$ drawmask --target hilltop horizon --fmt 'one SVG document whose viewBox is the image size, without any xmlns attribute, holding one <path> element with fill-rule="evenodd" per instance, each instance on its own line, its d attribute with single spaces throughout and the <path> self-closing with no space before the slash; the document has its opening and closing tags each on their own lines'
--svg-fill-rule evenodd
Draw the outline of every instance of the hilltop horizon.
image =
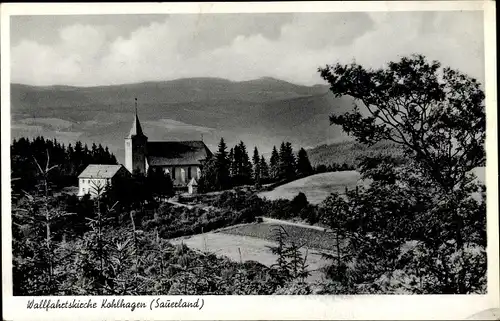
<svg viewBox="0 0 500 321">
<path fill-rule="evenodd" d="M 298 86 L 311 87 L 328 87 L 328 84 L 323 80 L 318 77 L 319 79 L 318 83 L 312 84 L 303 84 L 303 83 L 286 80 L 270 76 L 264 76 L 253 78 L 246 80 L 233 80 L 221 77 L 199 76 L 194 76 L 192 77 L 184 77 L 160 80 L 148 80 L 133 82 L 126 82 L 113 84 L 93 85 L 70 85 L 61 83 L 48 85 L 40 85 L 18 82 L 11 82 L 10 85 L 18 85 L 30 87 L 47 88 L 87 88 L 108 87 L 127 86 L 162 83 L 173 82 L 187 80 L 199 80 L 201 81 L 206 80 L 217 81 L 217 80 L 229 83 L 247 83 L 257 81 L 271 81 L 285 83 Z"/>
</svg>

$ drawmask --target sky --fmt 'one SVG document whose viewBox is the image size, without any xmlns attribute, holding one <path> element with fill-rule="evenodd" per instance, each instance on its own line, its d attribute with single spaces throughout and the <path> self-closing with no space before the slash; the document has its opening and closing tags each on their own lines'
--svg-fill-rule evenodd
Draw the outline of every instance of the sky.
<svg viewBox="0 0 500 321">
<path fill-rule="evenodd" d="M 310 85 L 324 83 L 316 69 L 327 64 L 356 62 L 367 67 L 380 68 L 387 62 L 397 60 L 402 56 L 418 53 L 466 73 L 484 83 L 484 56 L 483 13 L 479 11 L 363 12 L 236 14 L 106 15 L 50 16 L 13 16 L 10 23 L 11 49 L 11 82 L 33 85 L 59 85 L 92 86 L 167 80 L 190 77 L 218 77 L 238 81 L 267 77 L 272 77 L 300 84 Z"/>
</svg>

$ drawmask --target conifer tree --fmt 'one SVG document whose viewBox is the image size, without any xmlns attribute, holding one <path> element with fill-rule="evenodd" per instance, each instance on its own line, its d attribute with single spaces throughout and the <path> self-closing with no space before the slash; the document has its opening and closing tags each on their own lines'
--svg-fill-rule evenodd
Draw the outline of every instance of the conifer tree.
<svg viewBox="0 0 500 321">
<path fill-rule="evenodd" d="M 252 179 L 252 165 L 246 149 L 245 145 L 241 140 L 240 143 L 236 145 L 233 149 L 233 161 L 231 165 L 231 169 L 233 180 L 234 185 L 238 185 L 247 184 L 251 183 Z"/>
<path fill-rule="evenodd" d="M 295 167 L 296 167 L 295 161 L 295 157 L 293 154 L 293 150 L 290 142 L 283 142 L 280 146 L 279 156 L 278 177 L 282 179 L 290 180 L 296 177 Z"/>
<path fill-rule="evenodd" d="M 297 174 L 302 177 L 306 176 L 311 175 L 313 171 L 312 167 L 308 158 L 307 151 L 306 153 L 305 149 L 301 148 L 298 153 L 297 158 Z"/>
<path fill-rule="evenodd" d="M 275 145 L 274 145 L 270 159 L 270 175 L 271 179 L 275 180 L 278 179 L 279 173 L 279 155 Z"/>
<path fill-rule="evenodd" d="M 91 148 L 91 154 L 92 158 L 96 160 L 97 163 L 100 163 L 100 158 L 99 158 L 97 145 L 93 141 Z"/>
<path fill-rule="evenodd" d="M 230 164 L 227 151 L 227 145 L 222 137 L 218 146 L 218 150 L 216 154 L 216 179 L 214 183 L 217 190 L 222 190 L 227 189 L 230 185 Z"/>
<path fill-rule="evenodd" d="M 261 181 L 261 168 L 260 159 L 257 147 L 254 148 L 253 159 L 253 174 L 254 182 L 256 185 L 260 185 Z"/>
<path fill-rule="evenodd" d="M 234 167 L 233 169 L 234 161 L 234 150 L 235 149 L 231 148 L 228 155 L 229 169 L 230 178 L 233 179 L 231 178 L 235 175 L 234 172 Z"/>
<path fill-rule="evenodd" d="M 261 178 L 262 182 L 267 182 L 269 179 L 269 168 L 267 163 L 263 155 L 262 154 L 260 161 L 260 168 Z"/>
<path fill-rule="evenodd" d="M 278 177 L 279 179 L 283 179 L 285 178 L 286 164 L 287 159 L 286 154 L 286 149 L 285 142 L 282 142 L 280 146 L 279 152 L 278 171 Z"/>
<path fill-rule="evenodd" d="M 231 167 L 231 171 L 235 182 L 237 181 L 240 175 L 241 169 L 241 151 L 239 145 L 235 145 L 233 149 L 233 155 Z"/>
<path fill-rule="evenodd" d="M 241 140 L 239 146 L 240 147 L 241 155 L 241 172 L 242 182 L 243 184 L 247 184 L 251 182 L 252 176 L 252 166 L 245 144 Z"/>
<path fill-rule="evenodd" d="M 292 146 L 290 142 L 287 142 L 286 145 L 287 165 L 287 177 L 294 178 L 296 175 L 296 161 Z"/>
</svg>

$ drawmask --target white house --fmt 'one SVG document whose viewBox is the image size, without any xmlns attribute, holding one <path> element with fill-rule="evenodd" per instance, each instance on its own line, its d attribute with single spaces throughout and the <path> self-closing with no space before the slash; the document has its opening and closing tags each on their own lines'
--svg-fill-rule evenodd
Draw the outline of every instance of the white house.
<svg viewBox="0 0 500 321">
<path fill-rule="evenodd" d="M 116 182 L 116 178 L 124 178 L 130 176 L 130 172 L 122 165 L 115 165 L 93 164 L 89 164 L 85 169 L 78 177 L 79 181 L 79 189 L 78 196 L 82 196 L 88 194 L 92 197 L 96 196 L 99 190 L 103 191 L 109 186 Z"/>
</svg>

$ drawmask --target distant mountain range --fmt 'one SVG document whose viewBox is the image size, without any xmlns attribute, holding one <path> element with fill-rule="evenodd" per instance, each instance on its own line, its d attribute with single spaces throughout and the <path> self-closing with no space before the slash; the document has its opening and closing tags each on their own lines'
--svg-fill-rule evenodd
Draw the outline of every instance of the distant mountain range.
<svg viewBox="0 0 500 321">
<path fill-rule="evenodd" d="M 41 87 L 18 84 L 11 84 L 12 137 L 43 135 L 47 137 L 54 137 L 66 143 L 80 140 L 89 144 L 94 142 L 109 146 L 119 160 L 123 161 L 123 139 L 130 129 L 134 112 L 134 98 L 138 98 L 138 113 L 145 132 L 150 140 L 172 140 L 203 139 L 211 149 L 215 149 L 220 137 L 224 137 L 230 147 L 242 139 L 250 152 L 256 145 L 263 153 L 269 153 L 273 145 L 278 145 L 284 140 L 289 141 L 296 147 L 311 148 L 318 145 L 342 141 L 347 139 L 337 126 L 330 126 L 328 116 L 333 112 L 344 112 L 352 107 L 352 100 L 348 97 L 335 98 L 326 85 L 303 86 L 272 78 L 262 78 L 254 80 L 237 82 L 216 78 L 188 78 L 168 81 L 92 87 L 52 86 Z"/>
</svg>

